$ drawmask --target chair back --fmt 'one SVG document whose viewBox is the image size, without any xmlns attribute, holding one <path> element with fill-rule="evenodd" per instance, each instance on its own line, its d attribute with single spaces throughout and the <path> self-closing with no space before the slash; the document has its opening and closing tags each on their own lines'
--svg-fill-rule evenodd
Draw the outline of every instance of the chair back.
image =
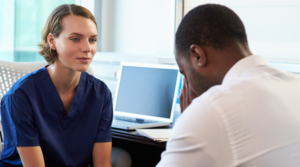
<svg viewBox="0 0 300 167">
<path fill-rule="evenodd" d="M 14 62 L 0 61 L 0 101 L 5 94 L 16 81 L 21 77 L 40 68 L 41 68 L 48 64 L 47 63 L 46 61 L 34 62 Z"/>
</svg>

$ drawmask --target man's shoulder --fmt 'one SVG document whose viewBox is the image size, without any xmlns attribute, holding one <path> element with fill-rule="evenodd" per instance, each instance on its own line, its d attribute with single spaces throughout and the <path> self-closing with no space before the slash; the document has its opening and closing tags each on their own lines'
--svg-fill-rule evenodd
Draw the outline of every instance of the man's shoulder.
<svg viewBox="0 0 300 167">
<path fill-rule="evenodd" d="M 245 84 L 243 81 L 236 80 L 236 81 L 231 82 L 231 84 L 221 85 L 216 85 L 212 87 L 205 92 L 200 96 L 195 99 L 197 101 L 201 101 L 202 103 L 213 104 L 214 104 L 221 100 L 229 100 L 228 97 L 232 97 L 233 98 L 239 94 L 237 93 L 242 93 L 239 91 L 244 89 L 240 88 Z"/>
<path fill-rule="evenodd" d="M 229 83 L 224 83 L 220 85 L 213 86 L 199 97 L 198 96 L 199 100 L 209 102 L 207 103 L 213 104 L 219 101 L 226 101 L 230 103 L 236 102 L 244 99 L 247 100 L 254 98 L 259 94 L 266 93 L 271 93 L 267 91 L 282 91 L 280 90 L 289 84 L 292 88 L 296 85 L 300 85 L 300 76 L 291 73 L 271 66 L 263 66 L 265 67 L 260 67 L 253 69 L 248 70 L 239 77 Z M 271 86 L 274 89 L 270 90 Z"/>
</svg>

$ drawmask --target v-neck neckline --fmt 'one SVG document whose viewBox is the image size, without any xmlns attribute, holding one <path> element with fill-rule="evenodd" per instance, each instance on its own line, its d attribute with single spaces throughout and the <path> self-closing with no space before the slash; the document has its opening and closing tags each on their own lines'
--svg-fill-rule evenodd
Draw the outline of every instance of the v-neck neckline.
<svg viewBox="0 0 300 167">
<path fill-rule="evenodd" d="M 81 72 L 81 74 L 79 82 L 75 91 L 75 94 L 71 103 L 71 105 L 68 112 L 67 113 L 63 103 L 63 102 L 47 70 L 46 66 L 45 65 L 44 70 L 46 74 L 46 78 L 43 81 L 44 84 L 46 89 L 48 90 L 49 95 L 53 102 L 55 106 L 55 111 L 53 112 L 57 112 L 58 116 L 59 120 L 60 119 L 64 129 L 71 118 L 75 117 L 78 113 L 78 110 L 77 110 L 84 92 L 85 77 L 85 73 L 83 72 Z"/>
</svg>

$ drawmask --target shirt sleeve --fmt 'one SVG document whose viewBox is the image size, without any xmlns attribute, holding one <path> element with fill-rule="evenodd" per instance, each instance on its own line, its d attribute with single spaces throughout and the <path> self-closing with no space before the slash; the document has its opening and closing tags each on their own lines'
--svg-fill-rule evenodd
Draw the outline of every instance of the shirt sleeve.
<svg viewBox="0 0 300 167">
<path fill-rule="evenodd" d="M 111 92 L 108 89 L 107 91 L 107 95 L 105 99 L 104 105 L 103 107 L 101 116 L 97 131 L 97 135 L 96 138 L 95 143 L 100 142 L 110 142 L 112 141 L 111 128 L 112 121 L 113 115 L 113 109 Z"/>
<path fill-rule="evenodd" d="M 20 98 L 13 95 L 9 95 L 2 101 L 1 108 L 1 114 L 3 125 L 4 136 L 4 140 L 15 144 L 15 146 L 38 146 L 40 145 L 39 138 L 39 132 L 37 128 L 36 127 L 33 113 L 30 104 L 24 100 Z"/>
<path fill-rule="evenodd" d="M 193 101 L 193 102 L 180 117 L 179 117 L 174 126 L 169 140 L 167 144 L 166 151 L 163 152 L 161 156 L 161 160 L 156 167 L 216 167 L 220 166 L 225 167 L 228 161 L 231 161 L 229 145 L 228 145 L 226 137 L 226 133 L 222 127 L 221 121 L 218 115 L 211 106 L 201 103 Z"/>
</svg>

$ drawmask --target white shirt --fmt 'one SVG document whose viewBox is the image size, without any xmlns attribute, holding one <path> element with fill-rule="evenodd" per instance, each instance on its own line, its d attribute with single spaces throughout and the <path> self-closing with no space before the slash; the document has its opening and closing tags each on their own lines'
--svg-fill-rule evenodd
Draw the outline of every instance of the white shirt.
<svg viewBox="0 0 300 167">
<path fill-rule="evenodd" d="M 167 145 L 166 151 L 162 153 L 162 158 L 157 167 L 300 167 L 300 77 L 296 75 L 278 69 L 269 65 L 263 57 L 259 56 L 249 56 L 236 63 L 227 73 L 221 85 L 214 86 L 200 96 L 193 100 L 192 104 L 188 107 L 176 122 Z"/>
</svg>

